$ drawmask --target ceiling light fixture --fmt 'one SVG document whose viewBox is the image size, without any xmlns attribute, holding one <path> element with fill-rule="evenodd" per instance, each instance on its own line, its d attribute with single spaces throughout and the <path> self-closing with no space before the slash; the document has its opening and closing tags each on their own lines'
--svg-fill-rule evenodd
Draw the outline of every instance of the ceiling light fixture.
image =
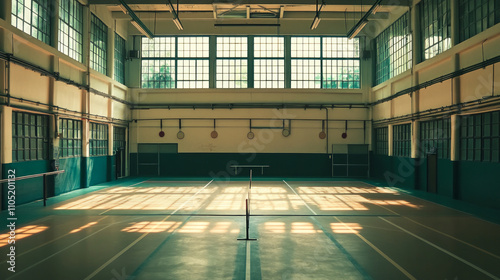
<svg viewBox="0 0 500 280">
<path fill-rule="evenodd" d="M 131 23 L 139 32 L 150 39 L 154 38 L 153 37 L 152 34 L 150 34 L 143 29 L 141 25 L 137 22 L 133 20 L 132 19 Z"/>
<path fill-rule="evenodd" d="M 354 38 L 357 34 L 358 35 L 361 30 L 365 27 L 368 22 L 368 17 L 372 14 L 373 14 L 380 8 L 380 4 L 383 0 L 377 0 L 368 11 L 352 28 L 347 34 L 347 37 L 350 39 Z"/>
<path fill-rule="evenodd" d="M 178 29 L 179 30 L 183 30 L 183 26 L 180 20 L 179 19 L 178 14 L 179 10 L 178 5 L 178 1 L 177 4 L 177 11 L 174 7 L 171 1 L 172 0 L 168 0 L 168 1 L 167 5 L 169 9 L 173 16 L 173 21 L 176 26 Z"/>
<path fill-rule="evenodd" d="M 151 39 L 155 36 L 139 18 L 130 7 L 126 4 L 124 0 L 119 0 L 120 4 L 121 3 L 120 7 L 122 10 L 125 9 L 132 19 L 131 23 L 137 28 L 139 32 L 140 32 L 145 36 Z"/>
<path fill-rule="evenodd" d="M 313 30 L 317 28 L 321 20 L 320 15 L 321 10 L 325 4 L 323 1 L 320 8 L 319 5 L 319 0 L 316 0 L 316 14 L 310 27 L 311 30 Z"/>
</svg>

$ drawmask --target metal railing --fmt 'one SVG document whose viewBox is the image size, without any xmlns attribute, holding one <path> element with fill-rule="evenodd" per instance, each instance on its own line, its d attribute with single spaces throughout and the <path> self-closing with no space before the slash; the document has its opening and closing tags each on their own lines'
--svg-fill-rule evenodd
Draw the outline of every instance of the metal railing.
<svg viewBox="0 0 500 280">
<path fill-rule="evenodd" d="M 42 173 L 29 175 L 24 176 L 16 177 L 13 179 L 1 179 L 0 181 L 0 185 L 4 183 L 7 183 L 13 181 L 17 182 L 17 181 L 34 178 L 43 177 L 43 202 L 44 206 L 46 206 L 47 194 L 47 186 L 48 188 L 47 178 L 48 176 L 60 174 L 65 172 L 65 170 L 58 170 L 60 171 L 55 171 Z M 3 192 L 3 187 L 2 190 Z"/>
</svg>

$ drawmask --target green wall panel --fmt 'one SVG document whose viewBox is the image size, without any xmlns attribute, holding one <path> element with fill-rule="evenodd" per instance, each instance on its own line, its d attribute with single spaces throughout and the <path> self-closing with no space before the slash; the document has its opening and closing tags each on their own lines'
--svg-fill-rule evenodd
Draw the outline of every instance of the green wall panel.
<svg viewBox="0 0 500 280">
<path fill-rule="evenodd" d="M 460 190 L 459 194 L 462 200 L 488 207 L 500 209 L 500 163 L 481 162 L 473 161 L 460 161 L 458 169 L 459 170 L 458 177 Z"/>
<path fill-rule="evenodd" d="M 438 194 L 453 198 L 453 189 L 454 179 L 453 168 L 453 164 L 450 160 L 446 159 L 438 159 L 438 163 L 437 186 L 437 190 Z"/>
<path fill-rule="evenodd" d="M 372 154 L 371 157 L 370 167 L 371 167 L 370 173 L 371 177 L 383 180 L 387 185 L 392 186 L 409 189 L 415 189 L 416 184 L 415 184 L 419 169 L 418 162 L 411 158 L 401 157 L 394 157 Z"/>
<path fill-rule="evenodd" d="M 264 175 L 260 174 L 260 170 L 254 172 L 255 176 L 276 177 L 331 177 L 331 161 L 327 154 L 300 154 L 266 153 L 247 155 L 249 154 L 227 153 L 181 153 L 177 154 L 167 153 L 162 153 L 159 160 L 160 164 L 160 176 L 185 177 L 209 176 L 222 178 L 235 176 L 234 171 L 230 166 L 234 164 L 245 165 L 256 165 L 261 164 L 272 166 L 264 170 Z M 139 167 L 139 174 L 142 176 L 155 176 L 156 166 L 141 165 L 137 166 L 137 161 L 144 159 L 141 163 L 153 162 L 154 155 L 148 154 L 131 154 L 131 160 L 136 160 L 130 164 L 132 169 Z M 244 170 L 236 176 L 248 176 L 248 170 Z M 131 169 L 131 174 L 138 173 Z"/>
<path fill-rule="evenodd" d="M 75 157 L 71 158 L 59 159 L 59 170 L 65 170 L 65 172 L 61 174 L 56 175 L 54 181 L 55 181 L 54 194 L 57 195 L 77 189 L 81 188 L 81 179 L 80 181 L 81 176 L 82 158 L 80 157 Z"/>
<path fill-rule="evenodd" d="M 87 187 L 108 181 L 108 173 L 111 169 L 109 165 L 110 161 L 108 160 L 108 156 L 98 156 L 89 158 L 83 157 L 82 160 L 82 165 L 87 167 L 82 170 L 82 187 Z"/>
<path fill-rule="evenodd" d="M 43 181 L 42 176 L 38 178 L 35 178 L 23 180 L 16 180 L 15 186 L 16 195 L 16 205 L 18 205 L 34 201 L 43 198 Z M 38 161 L 31 161 L 11 163 L 2 165 L 2 177 L 7 179 L 8 171 L 9 170 L 14 168 L 16 177 L 47 172 L 50 171 L 49 161 L 43 160 Z M 2 209 L 6 209 L 7 203 L 7 184 L 2 184 Z"/>
</svg>

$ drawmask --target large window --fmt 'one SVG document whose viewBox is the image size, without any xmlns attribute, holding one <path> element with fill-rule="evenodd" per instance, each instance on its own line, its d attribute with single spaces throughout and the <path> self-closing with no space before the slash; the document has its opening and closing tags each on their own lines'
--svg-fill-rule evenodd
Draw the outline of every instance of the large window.
<svg viewBox="0 0 500 280">
<path fill-rule="evenodd" d="M 422 122 L 420 124 L 420 148 L 421 156 L 424 157 L 430 153 L 436 153 L 440 159 L 449 159 L 450 157 L 451 129 L 450 120 L 449 118 Z"/>
<path fill-rule="evenodd" d="M 393 155 L 401 157 L 411 157 L 411 124 L 404 124 L 402 125 L 397 125 L 393 127 Z"/>
<path fill-rule="evenodd" d="M 125 50 L 125 39 L 124 39 L 116 33 L 115 34 L 114 56 L 114 79 L 119 82 L 123 84 L 124 84 L 125 80 L 125 61 L 126 57 Z"/>
<path fill-rule="evenodd" d="M 461 160 L 478 161 L 486 161 L 499 162 L 500 140 L 500 111 L 461 117 L 460 152 Z"/>
<path fill-rule="evenodd" d="M 176 52 L 175 43 L 175 37 L 157 37 L 153 39 L 143 38 L 142 39 L 142 63 L 141 80 L 142 88 L 175 88 L 175 56 Z"/>
<path fill-rule="evenodd" d="M 126 128 L 124 127 L 120 127 L 114 126 L 113 129 L 114 136 L 113 137 L 113 151 L 115 152 L 120 149 L 125 149 L 126 147 Z"/>
<path fill-rule="evenodd" d="M 11 24 L 26 33 L 47 44 L 51 44 L 51 4 L 51 0 L 12 0 L 12 9 Z"/>
<path fill-rule="evenodd" d="M 248 88 L 248 37 L 217 37 L 217 45 L 216 80 L 216 88 Z"/>
<path fill-rule="evenodd" d="M 380 128 L 376 128 L 375 131 L 376 154 L 381 155 L 388 155 L 388 127 L 382 127 Z"/>
<path fill-rule="evenodd" d="M 423 47 L 423 59 L 429 59 L 447 50 L 451 47 L 451 19 L 450 0 L 423 0 L 420 2 L 421 24 L 421 31 Z"/>
<path fill-rule="evenodd" d="M 349 89 L 360 88 L 360 78 L 359 39 L 356 38 L 351 40 L 341 37 L 291 37 L 291 88 L 319 88 L 342 89 Z"/>
<path fill-rule="evenodd" d="M 178 45 L 177 75 L 177 88 L 209 88 L 209 37 L 205 36 L 203 37 L 177 37 Z"/>
<path fill-rule="evenodd" d="M 291 88 L 321 88 L 321 37 L 292 37 L 291 42 Z"/>
<path fill-rule="evenodd" d="M 284 88 L 285 86 L 284 48 L 284 37 L 254 37 L 254 88 Z"/>
<path fill-rule="evenodd" d="M 209 36 L 192 36 L 190 37 L 159 37 L 152 39 L 142 38 L 142 65 L 141 82 L 142 88 L 209 88 Z"/>
<path fill-rule="evenodd" d="M 107 75 L 107 37 L 108 27 L 96 16 L 93 13 L 91 16 L 91 27 L 90 62 L 90 67 L 95 70 L 103 74 Z"/>
<path fill-rule="evenodd" d="M 298 88 L 353 89 L 360 89 L 360 50 L 358 37 L 351 40 L 341 37 L 247 36 L 172 36 L 168 37 L 157 37 L 153 39 L 142 38 L 141 88 L 207 88 L 211 87 L 220 88 L 283 88 L 287 87 Z M 208 43 L 212 39 L 213 44 Z"/>
<path fill-rule="evenodd" d="M 76 0 L 59 0 L 59 43 L 58 47 L 59 51 L 80 62 L 83 62 L 83 35 L 83 6 Z"/>
<path fill-rule="evenodd" d="M 376 37 L 376 84 L 379 84 L 393 77 L 398 75 L 411 68 L 412 64 L 412 36 L 409 27 L 409 13 L 406 13 L 397 20 L 380 34 L 380 35 Z"/>
<path fill-rule="evenodd" d="M 459 0 L 459 9 L 460 41 L 463 41 L 474 36 L 500 22 L 500 2 L 496 0 Z"/>
<path fill-rule="evenodd" d="M 90 123 L 90 156 L 108 155 L 108 125 L 104 124 L 94 123 Z"/>
<path fill-rule="evenodd" d="M 59 124 L 59 132 L 60 136 L 59 149 L 59 157 L 76 157 L 81 156 L 82 152 L 82 143 L 81 139 L 82 135 L 82 122 L 78 120 L 66 119 L 60 119 Z"/>
<path fill-rule="evenodd" d="M 21 112 L 13 112 L 12 117 L 12 158 L 13 162 L 17 162 L 35 160 L 44 160 L 48 159 L 49 144 L 48 129 L 48 116 L 44 115 L 40 115 Z"/>
</svg>

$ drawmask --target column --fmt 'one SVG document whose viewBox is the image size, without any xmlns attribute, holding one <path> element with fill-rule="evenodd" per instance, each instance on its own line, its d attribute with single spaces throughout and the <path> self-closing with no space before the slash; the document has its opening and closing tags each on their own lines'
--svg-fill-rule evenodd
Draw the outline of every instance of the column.
<svg viewBox="0 0 500 280">
<path fill-rule="evenodd" d="M 2 132 L 0 135 L 1 150 L 0 151 L 0 160 L 1 164 L 5 164 L 12 163 L 12 107 L 2 106 L 0 108 L 1 119 L 0 128 Z"/>
<path fill-rule="evenodd" d="M 388 156 L 393 156 L 393 137 L 393 126 L 395 126 L 391 124 L 389 125 L 388 126 Z"/>
<path fill-rule="evenodd" d="M 90 51 L 90 33 L 91 19 L 91 15 L 90 10 L 88 6 L 84 6 L 83 9 L 83 32 L 82 36 L 83 42 L 82 46 L 83 48 L 82 60 L 84 65 L 89 65 Z"/>
<path fill-rule="evenodd" d="M 459 161 L 460 153 L 459 139 L 460 135 L 460 120 L 459 116 L 455 115 L 452 115 L 450 120 L 451 124 L 451 139 L 450 156 L 450 160 L 453 161 Z"/>
<path fill-rule="evenodd" d="M 212 51 L 210 51 L 209 54 L 209 74 L 210 72 L 209 81 L 209 87 L 212 88 L 216 88 L 216 52 Z M 209 50 L 214 50 L 216 49 L 216 37 L 214 36 L 210 36 L 209 39 Z"/>
<path fill-rule="evenodd" d="M 411 126 L 412 126 L 411 145 L 411 158 L 417 158 L 420 156 L 419 153 L 419 136 L 420 132 L 419 127 L 419 121 L 413 120 Z"/>
<path fill-rule="evenodd" d="M 58 49 L 59 33 L 59 1 L 50 1 L 49 6 L 50 6 L 51 28 L 51 46 L 55 48 L 56 49 Z M 9 2 L 12 0 L 5 0 Z"/>
<path fill-rule="evenodd" d="M 11 22 L 12 4 L 12 0 L 6 0 L 1 4 L 0 5 L 0 18 L 4 19 L 6 22 L 10 24 Z"/>
<path fill-rule="evenodd" d="M 451 21 L 451 47 L 456 46 L 460 41 L 460 36 L 459 29 L 460 31 L 459 16 L 459 5 L 458 0 L 450 0 Z"/>
</svg>

